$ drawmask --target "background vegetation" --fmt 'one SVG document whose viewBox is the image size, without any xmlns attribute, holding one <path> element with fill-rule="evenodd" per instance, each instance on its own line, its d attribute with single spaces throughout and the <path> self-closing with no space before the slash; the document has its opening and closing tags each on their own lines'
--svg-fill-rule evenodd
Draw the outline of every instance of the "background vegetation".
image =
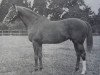
<svg viewBox="0 0 100 75">
<path fill-rule="evenodd" d="M 68 18 L 72 17 L 77 18 L 79 18 L 83 20 L 88 21 L 92 26 L 94 34 L 95 33 L 100 33 L 100 13 L 100 9 L 98 10 L 99 12 L 98 14 L 95 14 L 91 9 L 91 7 L 87 6 L 84 1 L 85 0 L 4 0 L 1 2 L 0 9 L 0 22 L 1 22 L 3 22 L 2 21 L 7 13 L 9 8 L 11 5 L 13 3 L 17 5 L 18 5 L 22 6 L 27 7 L 39 14 L 47 17 L 48 19 L 53 20 L 59 20 Z M 15 22 L 12 28 L 10 28 L 14 30 L 17 29 L 25 29 L 25 28 L 22 22 L 21 21 L 19 22 Z M 2 23 L 0 23 L 0 27 L 1 31 L 2 30 L 10 29 L 8 27 L 2 24 Z"/>
</svg>

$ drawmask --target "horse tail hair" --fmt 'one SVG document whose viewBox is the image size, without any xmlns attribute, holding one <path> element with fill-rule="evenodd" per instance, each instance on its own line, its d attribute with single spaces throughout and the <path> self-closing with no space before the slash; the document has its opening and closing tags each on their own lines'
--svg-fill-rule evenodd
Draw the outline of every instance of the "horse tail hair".
<svg viewBox="0 0 100 75">
<path fill-rule="evenodd" d="M 93 40 L 92 29 L 91 25 L 87 22 L 86 23 L 88 27 L 87 40 L 86 38 L 87 49 L 90 53 L 91 52 L 93 45 Z"/>
</svg>

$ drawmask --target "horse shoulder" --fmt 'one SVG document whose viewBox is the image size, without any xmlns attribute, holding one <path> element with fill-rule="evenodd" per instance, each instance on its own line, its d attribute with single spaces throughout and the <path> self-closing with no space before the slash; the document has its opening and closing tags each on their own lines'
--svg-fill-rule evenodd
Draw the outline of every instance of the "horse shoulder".
<svg viewBox="0 0 100 75">
<path fill-rule="evenodd" d="M 40 27 L 35 26 L 37 27 L 33 26 L 29 29 L 28 30 L 28 37 L 31 42 L 33 41 L 31 40 L 39 40 L 41 38 L 40 35 L 41 32 L 40 29 L 41 31 Z"/>
</svg>

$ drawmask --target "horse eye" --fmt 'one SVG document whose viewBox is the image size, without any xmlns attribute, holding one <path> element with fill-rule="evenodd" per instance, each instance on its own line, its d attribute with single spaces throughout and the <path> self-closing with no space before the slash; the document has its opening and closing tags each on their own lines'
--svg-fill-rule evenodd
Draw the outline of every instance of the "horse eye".
<svg viewBox="0 0 100 75">
<path fill-rule="evenodd" d="M 9 16 L 5 17 L 8 18 L 9 18 Z"/>
</svg>

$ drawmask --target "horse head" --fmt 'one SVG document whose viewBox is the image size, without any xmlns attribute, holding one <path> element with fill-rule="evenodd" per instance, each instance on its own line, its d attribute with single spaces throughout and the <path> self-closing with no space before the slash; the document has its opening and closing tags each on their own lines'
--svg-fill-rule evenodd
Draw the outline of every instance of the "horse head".
<svg viewBox="0 0 100 75">
<path fill-rule="evenodd" d="M 39 21 L 41 19 L 42 20 L 43 19 L 44 21 L 44 18 L 40 19 L 42 18 L 41 17 L 41 16 L 37 14 L 33 11 L 28 8 L 20 6 L 15 6 L 17 5 L 12 4 L 12 6 L 10 7 L 8 12 L 3 21 L 3 25 L 4 24 L 10 27 L 9 25 L 11 25 L 8 23 L 15 21 L 16 19 L 20 19 L 22 21 L 26 28 L 30 25 L 31 26 L 35 23 L 39 23 L 36 21 Z"/>
<path fill-rule="evenodd" d="M 15 21 L 18 17 L 18 12 L 15 5 L 13 3 L 11 7 L 10 7 L 8 12 L 3 21 L 3 25 L 4 24 L 8 25 L 10 22 Z"/>
</svg>

